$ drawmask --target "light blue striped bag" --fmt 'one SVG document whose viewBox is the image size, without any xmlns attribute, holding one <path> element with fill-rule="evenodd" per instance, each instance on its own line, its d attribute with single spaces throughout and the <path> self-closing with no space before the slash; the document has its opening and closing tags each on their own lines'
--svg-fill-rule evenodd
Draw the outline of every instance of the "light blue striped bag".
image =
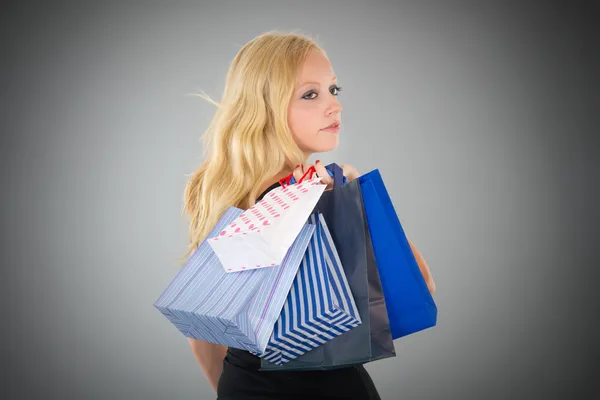
<svg viewBox="0 0 600 400">
<path fill-rule="evenodd" d="M 308 219 L 316 228 L 295 279 L 280 316 L 276 323 L 265 353 L 252 353 L 275 365 L 283 365 L 361 324 L 362 322 L 329 230 L 322 214 L 315 213 Z"/>
<path fill-rule="evenodd" d="M 231 206 L 210 233 L 156 301 L 153 305 L 185 336 L 252 352 L 264 352 L 298 271 L 299 267 L 315 229 L 315 225 L 305 224 L 280 265 L 266 268 L 227 273 L 214 253 L 206 239 L 214 237 L 244 211 Z"/>
</svg>

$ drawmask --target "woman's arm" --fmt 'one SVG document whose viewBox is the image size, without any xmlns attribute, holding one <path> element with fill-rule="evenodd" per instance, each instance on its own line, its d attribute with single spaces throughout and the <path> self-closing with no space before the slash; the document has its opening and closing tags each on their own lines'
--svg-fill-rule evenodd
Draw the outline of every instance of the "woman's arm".
<svg viewBox="0 0 600 400">
<path fill-rule="evenodd" d="M 429 268 L 426 262 L 423 257 L 419 251 L 414 245 L 410 239 L 408 239 L 409 244 L 421 271 L 429 290 L 432 295 L 435 291 L 436 287 Z"/>
<path fill-rule="evenodd" d="M 215 344 L 189 337 L 187 338 L 195 358 L 201 368 L 214 391 L 217 392 L 218 382 L 222 372 L 222 365 L 228 348 L 226 346 Z"/>
</svg>

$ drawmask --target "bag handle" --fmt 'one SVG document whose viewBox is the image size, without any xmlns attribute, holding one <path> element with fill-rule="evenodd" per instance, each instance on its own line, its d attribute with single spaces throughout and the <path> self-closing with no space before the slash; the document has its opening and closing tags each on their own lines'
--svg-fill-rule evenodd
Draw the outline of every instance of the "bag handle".
<svg viewBox="0 0 600 400">
<path fill-rule="evenodd" d="M 334 180 L 333 188 L 337 188 L 348 182 L 347 181 L 347 178 L 343 175 L 343 171 L 341 167 L 334 163 L 325 166 L 328 173 Z M 279 180 L 280 185 L 283 187 L 297 183 L 296 182 L 293 173 Z M 300 184 L 309 173 L 310 173 L 309 179 L 312 179 L 313 175 L 316 171 L 315 167 L 311 166 L 300 179 L 299 182 Z"/>
<path fill-rule="evenodd" d="M 313 164 L 313 166 L 310 167 L 301 178 L 300 177 L 299 183 L 302 183 L 306 176 L 310 173 L 310 175 L 309 179 L 312 179 L 314 173 L 315 175 L 316 173 L 316 169 Z"/>
<path fill-rule="evenodd" d="M 282 187 L 296 183 L 292 173 L 278 181 Z M 316 174 L 316 170 L 314 166 L 312 166 L 303 174 L 304 175 L 300 178 L 299 183 L 303 182 L 303 181 L 309 173 L 310 175 L 309 179 L 312 179 L 314 173 L 315 174 Z"/>
<path fill-rule="evenodd" d="M 332 176 L 334 181 L 333 186 L 334 189 L 339 187 L 346 183 L 347 183 L 347 178 L 343 175 L 343 171 L 342 168 L 335 163 L 331 163 L 325 167 L 328 172 L 330 176 Z"/>
<path fill-rule="evenodd" d="M 288 185 L 290 185 L 290 178 L 293 178 L 293 175 L 288 175 L 288 176 L 283 178 L 279 180 L 279 184 L 284 188 Z"/>
</svg>

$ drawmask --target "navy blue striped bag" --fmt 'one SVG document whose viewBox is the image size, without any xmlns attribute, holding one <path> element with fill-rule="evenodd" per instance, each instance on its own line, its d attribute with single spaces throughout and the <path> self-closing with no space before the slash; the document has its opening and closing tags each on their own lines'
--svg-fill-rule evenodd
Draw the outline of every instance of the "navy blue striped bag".
<svg viewBox="0 0 600 400">
<path fill-rule="evenodd" d="M 330 233 L 332 247 L 336 249 L 359 314 L 362 323 L 357 326 L 298 357 L 282 365 L 277 365 L 261 357 L 261 371 L 294 370 L 327 370 L 359 364 L 396 356 L 383 290 L 373 249 L 365 212 L 360 185 L 358 179 L 344 184 L 342 169 L 333 163 L 327 167 L 334 175 L 334 189 L 323 193 L 313 212 L 321 213 Z"/>
<path fill-rule="evenodd" d="M 361 324 L 361 320 L 336 249 L 322 214 L 314 213 L 310 217 L 308 222 L 316 227 L 283 309 L 275 326 L 265 353 L 256 355 L 276 365 L 283 365 L 334 338 Z"/>
</svg>

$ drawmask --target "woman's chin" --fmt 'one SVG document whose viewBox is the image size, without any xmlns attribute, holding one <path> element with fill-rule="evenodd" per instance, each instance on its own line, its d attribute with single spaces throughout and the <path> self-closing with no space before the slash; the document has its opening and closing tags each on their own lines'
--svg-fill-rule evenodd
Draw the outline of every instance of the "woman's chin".
<svg viewBox="0 0 600 400">
<path fill-rule="evenodd" d="M 337 135 L 336 136 L 336 137 L 331 140 L 324 141 L 317 146 L 316 147 L 320 150 L 318 150 L 314 152 L 322 153 L 332 151 L 338 148 L 339 142 Z"/>
</svg>

